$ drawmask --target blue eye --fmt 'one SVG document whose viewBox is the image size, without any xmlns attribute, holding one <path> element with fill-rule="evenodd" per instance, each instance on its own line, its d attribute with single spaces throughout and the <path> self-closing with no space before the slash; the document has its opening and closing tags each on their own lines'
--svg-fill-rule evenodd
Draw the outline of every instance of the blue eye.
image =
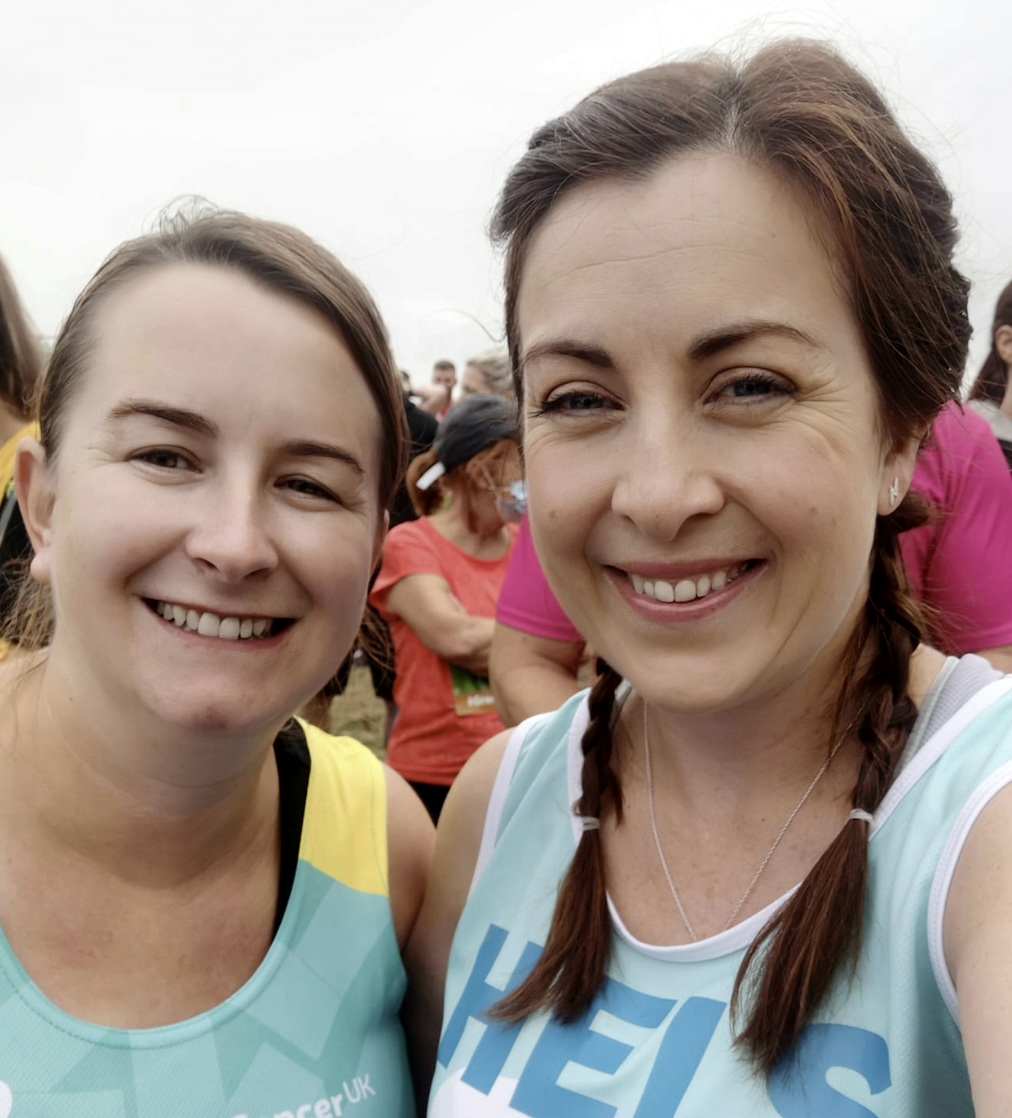
<svg viewBox="0 0 1012 1118">
<path fill-rule="evenodd" d="M 587 391 L 575 391 L 563 393 L 548 400 L 537 410 L 536 415 L 545 415 L 555 413 L 596 411 L 606 407 L 608 402 L 602 395 Z"/>
<path fill-rule="evenodd" d="M 791 395 L 793 391 L 789 384 L 780 378 L 765 373 L 756 372 L 737 377 L 721 387 L 717 394 L 720 397 L 746 401 Z"/>
</svg>

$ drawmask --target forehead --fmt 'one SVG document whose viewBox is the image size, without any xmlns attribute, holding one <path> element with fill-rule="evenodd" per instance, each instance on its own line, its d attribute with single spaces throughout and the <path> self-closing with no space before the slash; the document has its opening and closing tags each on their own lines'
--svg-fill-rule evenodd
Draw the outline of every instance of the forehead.
<svg viewBox="0 0 1012 1118">
<path fill-rule="evenodd" d="M 360 369 L 337 330 L 314 309 L 264 287 L 235 270 L 192 264 L 171 264 L 134 275 L 105 298 L 95 313 L 82 385 L 69 408 L 70 417 L 83 410 L 94 423 L 123 397 L 155 398 L 208 415 L 220 423 L 223 417 L 243 418 L 263 431 L 313 423 L 317 428 L 330 424 L 349 425 L 341 420 L 342 404 L 350 406 L 367 432 L 380 434 L 379 414 Z"/>
<path fill-rule="evenodd" d="M 721 320 L 747 317 L 788 321 L 803 330 L 817 322 L 852 331 L 857 329 L 835 265 L 828 255 L 814 211 L 793 186 L 766 169 L 728 153 L 697 153 L 670 160 L 643 180 L 601 180 L 575 188 L 553 208 L 532 235 L 522 266 L 517 303 L 517 324 L 524 352 L 539 340 L 535 333 L 591 323 L 597 314 L 625 316 L 631 327 L 653 311 L 672 333 L 717 328 Z"/>
</svg>

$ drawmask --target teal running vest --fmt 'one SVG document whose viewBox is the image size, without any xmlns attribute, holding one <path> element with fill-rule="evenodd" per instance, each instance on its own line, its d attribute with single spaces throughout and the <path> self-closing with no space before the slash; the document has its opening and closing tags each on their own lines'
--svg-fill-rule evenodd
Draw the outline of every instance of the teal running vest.
<svg viewBox="0 0 1012 1118">
<path fill-rule="evenodd" d="M 1012 779 L 1012 677 L 1001 677 L 976 656 L 948 662 L 918 721 L 899 774 L 870 826 L 870 870 L 864 944 L 853 983 L 841 982 L 802 1036 L 793 1068 L 780 1068 L 767 1083 L 756 1076 L 734 1048 L 727 1006 L 745 949 L 783 899 L 719 935 L 686 946 L 654 947 L 634 940 L 613 908 L 613 951 L 607 979 L 587 1015 L 567 1026 L 538 1013 L 514 1028 L 489 1021 L 485 1012 L 529 973 L 545 942 L 560 881 L 571 862 L 579 836 L 570 807 L 579 796 L 581 740 L 588 718 L 585 696 L 518 728 L 504 758 L 491 800 L 475 880 L 452 946 L 445 1003 L 444 1026 L 428 1118 L 971 1118 L 973 1111 L 952 986 L 942 955 L 942 919 L 948 887 L 963 842 L 982 807 Z"/>
<path fill-rule="evenodd" d="M 195 1018 L 167 1027 L 129 1031 L 94 1026 L 63 1013 L 34 985 L 0 935 L 0 1118 L 410 1118 L 415 1114 L 398 1014 L 405 982 L 388 899 L 385 778 L 381 765 L 364 746 L 305 727 L 311 762 L 298 865 L 288 903 L 275 940 L 254 976 L 226 1002 Z"/>
</svg>

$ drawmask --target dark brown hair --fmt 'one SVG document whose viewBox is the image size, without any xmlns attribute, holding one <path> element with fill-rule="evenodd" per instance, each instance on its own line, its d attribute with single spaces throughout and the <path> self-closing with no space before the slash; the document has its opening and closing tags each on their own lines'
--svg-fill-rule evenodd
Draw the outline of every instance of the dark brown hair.
<svg viewBox="0 0 1012 1118">
<path fill-rule="evenodd" d="M 536 132 L 505 185 L 492 221 L 493 236 L 506 247 L 506 320 L 518 396 L 522 399 L 516 307 L 530 238 L 558 200 L 582 183 L 603 179 L 641 181 L 671 158 L 697 151 L 730 151 L 781 176 L 807 199 L 845 287 L 876 378 L 884 434 L 896 443 L 925 431 L 946 402 L 957 397 L 970 332 L 966 312 L 968 284 L 952 263 L 956 231 L 951 199 L 931 162 L 910 143 L 874 87 L 830 47 L 810 41 L 783 41 L 767 47 L 739 65 L 715 54 L 645 70 L 606 85 Z M 732 1005 L 740 1041 L 760 1071 L 767 1074 L 790 1052 L 838 974 L 854 965 L 860 948 L 867 873 L 867 824 L 850 820 L 795 893 L 753 941 L 737 977 Z M 835 708 L 834 739 L 847 728 L 864 748 L 852 806 L 871 812 L 880 804 L 917 713 L 907 692 L 910 656 L 922 637 L 922 623 L 909 594 L 898 545 L 899 533 L 924 521 L 924 506 L 910 493 L 891 516 L 879 517 L 871 553 L 869 598 L 845 656 Z M 603 980 L 611 942 L 600 831 L 587 830 L 562 885 L 544 953 L 528 979 L 493 1011 L 509 1021 L 545 1007 L 567 1022 L 585 1013 Z M 618 674 L 608 668 L 599 678 L 590 697 L 590 720 L 583 741 L 581 816 L 621 811 L 620 785 L 610 760 Z"/>
<path fill-rule="evenodd" d="M 1001 406 L 1006 392 L 1009 374 L 1008 368 L 998 351 L 995 335 L 1001 326 L 1012 326 L 1012 281 L 1000 293 L 996 304 L 991 331 L 991 348 L 989 353 L 981 367 L 970 393 L 970 399 L 986 399 L 997 405 Z"/>
<path fill-rule="evenodd" d="M 11 275 L 4 261 L 0 257 L 0 401 L 14 415 L 27 421 L 31 413 L 32 401 L 43 363 L 42 351 L 37 336 L 24 311 Z"/>
<path fill-rule="evenodd" d="M 376 404 L 380 416 L 383 444 L 377 488 L 381 507 L 388 508 L 403 475 L 409 443 L 403 397 L 384 324 L 367 289 L 328 251 L 296 228 L 195 202 L 162 218 L 157 231 L 120 245 L 105 261 L 77 299 L 54 344 L 48 367 L 37 397 L 42 442 L 49 462 L 57 459 L 65 414 L 83 377 L 87 375 L 96 314 L 109 296 L 138 276 L 157 268 L 180 264 L 195 264 L 237 271 L 261 287 L 309 307 L 328 321 L 346 344 Z M 53 623 L 48 591 L 27 579 L 18 606 L 7 627 L 9 636 L 26 649 L 40 647 L 48 638 Z"/>
</svg>

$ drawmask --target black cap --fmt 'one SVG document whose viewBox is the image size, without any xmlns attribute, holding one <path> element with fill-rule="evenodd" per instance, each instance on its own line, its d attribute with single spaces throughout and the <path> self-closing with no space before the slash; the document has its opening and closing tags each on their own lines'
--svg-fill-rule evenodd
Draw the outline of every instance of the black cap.
<svg viewBox="0 0 1012 1118">
<path fill-rule="evenodd" d="M 439 425 L 432 448 L 437 456 L 437 465 L 425 472 L 416 484 L 418 488 L 427 489 L 438 477 L 455 469 L 486 449 L 503 440 L 521 441 L 517 406 L 513 401 L 499 395 L 483 394 L 468 397 L 457 403 Z"/>
</svg>

